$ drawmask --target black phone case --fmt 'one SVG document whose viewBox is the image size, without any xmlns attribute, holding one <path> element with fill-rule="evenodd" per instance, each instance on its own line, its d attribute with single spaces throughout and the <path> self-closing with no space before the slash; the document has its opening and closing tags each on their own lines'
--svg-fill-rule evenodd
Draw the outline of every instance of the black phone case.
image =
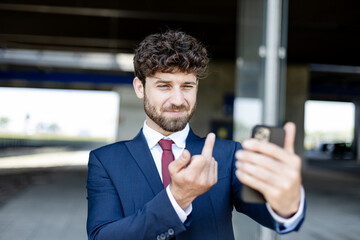
<svg viewBox="0 0 360 240">
<path fill-rule="evenodd" d="M 285 132 L 283 128 L 277 127 L 272 127 L 264 125 L 257 125 L 253 128 L 252 133 L 252 138 L 255 138 L 260 140 L 265 141 L 271 142 L 278 145 L 278 146 L 283 147 L 284 144 Z M 256 190 L 253 189 L 246 185 L 243 185 L 241 195 L 241 197 L 244 202 L 255 203 L 265 203 L 266 201 L 262 194 Z"/>
</svg>

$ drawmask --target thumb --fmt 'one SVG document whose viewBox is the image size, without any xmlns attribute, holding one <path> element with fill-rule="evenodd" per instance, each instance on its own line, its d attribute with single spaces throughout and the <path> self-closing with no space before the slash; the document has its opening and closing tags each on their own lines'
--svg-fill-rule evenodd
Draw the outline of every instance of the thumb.
<svg viewBox="0 0 360 240">
<path fill-rule="evenodd" d="M 190 152 L 188 150 L 184 149 L 184 150 L 180 157 L 174 161 L 169 164 L 169 172 L 173 172 L 174 173 L 178 172 L 185 167 L 190 162 L 191 158 Z"/>
<path fill-rule="evenodd" d="M 295 141 L 296 125 L 292 122 L 287 122 L 283 127 L 285 131 L 284 149 L 291 153 L 294 153 L 294 145 Z"/>
</svg>

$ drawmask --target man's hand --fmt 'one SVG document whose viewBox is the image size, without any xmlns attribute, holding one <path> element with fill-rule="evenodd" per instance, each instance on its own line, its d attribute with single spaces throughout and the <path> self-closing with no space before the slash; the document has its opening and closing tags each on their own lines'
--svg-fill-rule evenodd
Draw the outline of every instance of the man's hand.
<svg viewBox="0 0 360 240">
<path fill-rule="evenodd" d="M 289 122 L 284 126 L 285 134 L 284 148 L 281 148 L 274 144 L 260 141 L 255 139 L 245 140 L 243 144 L 244 150 L 239 150 L 236 154 L 237 161 L 236 164 L 236 175 L 241 182 L 257 190 L 263 194 L 266 200 L 270 205 L 272 209 L 276 211 L 279 215 L 285 218 L 290 217 L 297 212 L 300 201 L 301 193 L 301 158 L 294 153 L 295 124 Z"/>
<path fill-rule="evenodd" d="M 195 155 L 191 157 L 188 150 L 184 150 L 181 156 L 176 160 L 169 164 L 169 171 L 171 179 L 170 190 L 178 204 L 182 209 L 186 209 L 196 197 L 208 191 L 211 187 L 217 183 L 218 171 L 217 163 L 212 156 L 213 149 L 215 141 L 215 134 L 209 133 L 206 139 L 201 155 Z"/>
</svg>

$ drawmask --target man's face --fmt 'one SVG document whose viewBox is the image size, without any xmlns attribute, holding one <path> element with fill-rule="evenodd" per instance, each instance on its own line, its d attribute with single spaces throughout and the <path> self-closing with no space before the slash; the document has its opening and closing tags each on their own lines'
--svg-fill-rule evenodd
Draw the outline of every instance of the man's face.
<svg viewBox="0 0 360 240">
<path fill-rule="evenodd" d="M 137 96 L 144 99 L 144 107 L 147 117 L 147 122 L 148 126 L 160 132 L 165 135 L 168 135 L 172 133 L 183 129 L 191 118 L 196 108 L 197 80 L 195 74 L 188 74 L 180 72 L 170 73 L 165 73 L 158 72 L 154 76 L 146 78 L 145 88 L 142 88 L 143 93 L 139 95 L 137 91 Z M 134 88 L 135 86 L 135 79 L 134 81 Z"/>
</svg>

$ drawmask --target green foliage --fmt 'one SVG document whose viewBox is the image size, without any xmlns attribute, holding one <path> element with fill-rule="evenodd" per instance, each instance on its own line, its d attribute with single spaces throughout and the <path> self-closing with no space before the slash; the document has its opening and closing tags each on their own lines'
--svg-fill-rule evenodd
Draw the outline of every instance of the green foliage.
<svg viewBox="0 0 360 240">
<path fill-rule="evenodd" d="M 311 132 L 305 132 L 305 137 L 304 146 L 306 150 L 314 149 L 318 147 L 321 143 L 339 143 L 341 142 L 351 144 L 354 138 L 354 129 L 350 129 L 352 130 L 344 131 L 333 131 L 325 132 L 321 131 Z"/>
<path fill-rule="evenodd" d="M 6 117 L 0 117 L 0 126 L 3 126 L 7 125 L 10 121 L 10 119 Z"/>
</svg>

